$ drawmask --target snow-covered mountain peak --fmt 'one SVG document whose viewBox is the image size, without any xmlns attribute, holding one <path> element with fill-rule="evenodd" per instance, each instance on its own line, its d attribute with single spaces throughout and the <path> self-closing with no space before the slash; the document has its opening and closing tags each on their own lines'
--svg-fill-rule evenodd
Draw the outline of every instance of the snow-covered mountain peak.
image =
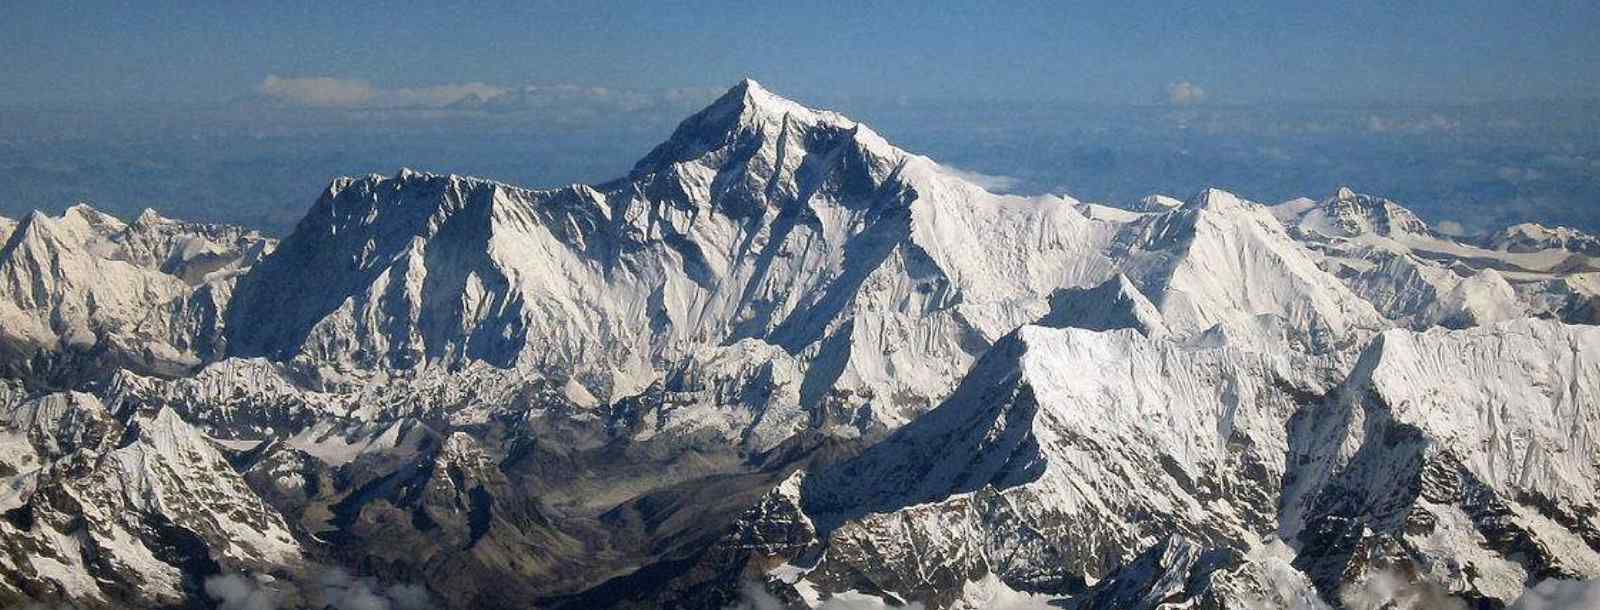
<svg viewBox="0 0 1600 610">
<path fill-rule="evenodd" d="M 18 221 L 11 233 L 12 239 L 8 239 L 7 246 L 12 249 L 28 247 L 28 242 L 38 244 L 51 239 L 56 235 L 57 230 L 54 222 L 47 214 L 42 211 L 35 209 Z"/>
<path fill-rule="evenodd" d="M 953 371 L 964 370 L 989 342 L 1048 311 L 1047 297 L 1058 288 L 1097 284 L 1110 277 L 1107 261 L 1095 255 L 1113 229 L 1084 220 L 1065 199 L 997 196 L 962 180 L 930 160 L 902 152 L 853 121 L 833 113 L 809 110 L 746 83 L 690 118 L 626 178 L 602 184 L 536 191 L 481 180 L 403 171 L 399 175 L 336 180 L 277 251 L 241 280 L 227 314 L 229 354 L 294 361 L 337 378 L 480 361 L 499 367 L 526 367 L 578 382 L 584 393 L 606 402 L 643 390 L 673 366 L 708 366 L 737 379 L 747 373 L 719 368 L 718 349 L 752 350 L 809 378 L 801 397 L 774 395 L 787 419 L 764 415 L 761 426 L 802 425 L 801 412 L 835 396 L 864 406 L 863 396 L 897 395 L 897 405 L 873 405 L 873 415 L 897 424 L 949 390 Z M 934 334 L 910 335 L 926 317 L 943 320 Z M 731 347 L 749 339 L 760 346 Z"/>
<path fill-rule="evenodd" d="M 1207 187 L 1194 194 L 1183 205 L 1180 209 L 1225 211 L 1245 208 L 1251 204 L 1230 192 L 1214 187 Z"/>
<path fill-rule="evenodd" d="M 792 120 L 808 124 L 829 124 L 846 128 L 857 126 L 857 122 L 835 112 L 812 109 L 794 101 L 771 92 L 752 79 L 744 79 L 706 109 L 709 118 L 719 118 L 727 114 L 733 114 L 747 120 L 788 116 Z"/>
<path fill-rule="evenodd" d="M 45 375 L 48 368 L 28 362 L 35 350 L 102 350 L 94 359 L 142 370 L 172 372 L 171 368 L 192 366 L 214 332 L 219 299 L 225 301 L 232 277 L 270 250 L 272 241 L 253 231 L 235 227 L 171 221 L 146 214 L 132 225 L 80 204 L 56 218 L 36 211 L 15 226 L 0 254 L 0 335 L 19 352 L 6 355 L 28 376 Z"/>
<path fill-rule="evenodd" d="M 245 572 L 293 577 L 310 557 L 416 577 L 448 607 L 615 607 L 618 590 L 638 606 L 725 607 L 752 584 L 797 607 L 876 597 L 936 609 L 998 607 L 997 595 L 1081 608 L 1311 608 L 1393 566 L 1488 607 L 1501 607 L 1535 578 L 1600 576 L 1600 451 L 1600 337 L 1591 327 L 1522 318 L 1600 306 L 1590 257 L 1546 247 L 1523 253 L 1467 245 L 1433 233 L 1397 204 L 1342 188 L 1330 198 L 1265 206 L 1213 187 L 1182 200 L 1153 195 L 1124 211 L 1064 198 L 996 195 L 834 113 L 806 108 L 746 80 L 687 121 L 629 175 L 606 183 L 539 190 L 415 170 L 334 180 L 281 247 L 247 229 L 170 220 L 148 209 L 128 224 L 84 206 L 0 225 L 0 374 L 0 444 L 0 607 L 33 601 L 112 607 L 206 606 L 204 576 Z M 1506 233 L 1531 244 L 1570 243 L 1581 234 L 1529 225 Z"/>
<path fill-rule="evenodd" d="M 1600 424 L 1592 398 L 1600 386 L 1600 328 L 1582 325 L 1564 325 L 1543 320 L 1519 319 L 1452 332 L 1436 330 L 1425 333 L 1391 330 L 1380 335 L 1368 348 L 1348 385 L 1368 393 L 1351 393 L 1353 399 L 1373 401 L 1367 408 L 1432 434 L 1440 451 L 1453 452 L 1486 484 L 1508 491 L 1520 489 L 1552 498 L 1578 498 L 1591 503 L 1600 484 L 1600 463 L 1595 462 L 1597 430 Z"/>
<path fill-rule="evenodd" d="M 1429 231 L 1428 225 L 1408 209 L 1389 199 L 1355 192 L 1348 187 L 1341 187 L 1334 195 L 1324 200 L 1317 206 L 1308 210 L 1301 218 L 1298 225 L 1301 230 L 1316 233 L 1330 237 L 1354 237 L 1368 234 L 1391 237 L 1398 237 L 1402 235 L 1428 235 Z"/>
<path fill-rule="evenodd" d="M 132 224 L 137 225 L 149 225 L 169 223 L 174 221 L 160 215 L 156 210 L 147 207 L 143 209 Z"/>
<path fill-rule="evenodd" d="M 1159 194 L 1152 194 L 1140 199 L 1128 208 L 1133 211 L 1140 212 L 1163 212 L 1178 208 L 1183 206 L 1184 201 L 1178 199 L 1167 195 Z"/>
<path fill-rule="evenodd" d="M 91 231 L 97 235 L 106 236 L 125 230 L 127 226 L 123 221 L 109 214 L 103 212 L 84 202 L 79 202 L 68 208 L 63 215 L 61 221 L 79 229 Z"/>
<path fill-rule="evenodd" d="M 800 163 L 815 154 L 814 162 L 841 155 L 860 158 L 859 164 L 872 168 L 872 173 L 881 178 L 906 155 L 865 126 L 836 112 L 812 109 L 768 91 L 753 81 L 747 80 L 735 86 L 704 109 L 685 119 L 668 139 L 639 161 L 631 175 L 635 182 L 662 176 L 675 177 L 685 190 L 742 183 L 768 189 L 798 188 Z"/>
<path fill-rule="evenodd" d="M 1075 327 L 1096 330 L 1109 330 L 1121 328 L 1132 328 L 1147 336 L 1166 336 L 1168 330 L 1158 308 L 1146 298 L 1126 275 L 1118 274 L 1095 288 L 1083 289 L 1071 288 L 1058 291 L 1050 298 L 1050 312 L 1037 323 L 1042 326 L 1057 328 Z"/>
<path fill-rule="evenodd" d="M 1517 253 L 1526 253 L 1552 249 L 1562 249 L 1591 256 L 1600 256 L 1600 237 L 1573 228 L 1562 226 L 1549 227 L 1535 223 L 1522 223 L 1504 229 L 1489 236 L 1485 244 L 1489 248 L 1502 251 Z"/>
<path fill-rule="evenodd" d="M 240 321 L 241 326 L 230 331 L 230 349 L 236 354 L 286 357 L 295 354 L 316 323 L 353 297 L 374 299 L 372 306 L 408 318 L 421 315 L 418 305 L 425 280 L 438 280 L 428 271 L 446 271 L 465 285 L 473 275 L 494 273 L 493 264 L 487 261 L 495 233 L 493 219 L 507 186 L 484 180 L 403 170 L 392 177 L 376 175 L 335 179 L 288 238 L 239 283 L 237 305 L 228 309 L 228 318 Z M 373 353 L 362 359 L 409 359 L 413 344 L 392 348 L 408 355 Z M 322 345 L 318 352 L 342 352 L 344 346 Z M 384 334 L 404 334 L 395 328 Z M 442 319 L 438 331 L 447 332 Z M 430 253 L 434 264 L 424 263 Z M 460 302 L 459 292 L 449 298 Z"/>
<path fill-rule="evenodd" d="M 1180 336 L 1193 336 L 1216 329 L 1227 333 L 1269 337 L 1281 334 L 1274 319 L 1287 323 L 1290 336 L 1320 347 L 1351 344 L 1367 332 L 1386 325 L 1371 307 L 1317 266 L 1310 253 L 1290 237 L 1269 209 L 1219 189 L 1209 188 L 1194 195 L 1179 209 L 1149 216 L 1128 226 L 1118 241 L 1123 247 L 1121 268 L 1159 310 L 1169 330 Z"/>
<path fill-rule="evenodd" d="M 765 92 L 765 88 L 756 80 L 749 77 L 744 77 L 739 83 L 734 86 L 734 88 L 743 88 L 747 90 L 753 89 Z"/>
<path fill-rule="evenodd" d="M 37 246 L 53 244 L 57 247 L 83 247 L 92 242 L 124 228 L 120 222 L 113 218 L 105 217 L 85 204 L 78 204 L 68 209 L 62 216 L 54 217 L 36 209 L 19 222 L 13 235 L 24 243 L 31 242 Z"/>
<path fill-rule="evenodd" d="M 416 235 L 430 237 L 450 216 L 467 208 L 466 194 L 472 192 L 489 192 L 502 185 L 481 179 L 452 175 L 442 175 L 402 168 L 392 176 L 377 174 L 334 180 L 322 196 L 296 227 L 295 234 L 316 235 L 348 242 L 353 234 L 398 239 Z M 359 266 L 370 264 L 370 260 L 356 261 Z"/>
</svg>

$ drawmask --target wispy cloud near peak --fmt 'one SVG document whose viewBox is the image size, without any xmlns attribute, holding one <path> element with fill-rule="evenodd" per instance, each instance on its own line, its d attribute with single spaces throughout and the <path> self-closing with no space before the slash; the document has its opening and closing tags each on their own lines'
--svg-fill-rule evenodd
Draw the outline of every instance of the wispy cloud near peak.
<svg viewBox="0 0 1600 610">
<path fill-rule="evenodd" d="M 324 76 L 306 77 L 283 77 L 269 74 L 257 88 L 257 92 L 271 99 L 296 105 L 320 107 L 374 107 L 387 108 L 410 107 L 434 108 L 447 106 L 470 98 L 489 99 L 506 94 L 510 89 L 478 82 L 450 84 L 419 88 L 402 88 L 388 89 L 376 87 L 364 80 Z"/>
<path fill-rule="evenodd" d="M 1168 102 L 1175 106 L 1188 106 L 1204 102 L 1208 94 L 1203 88 L 1187 80 L 1169 84 L 1166 91 Z"/>
</svg>

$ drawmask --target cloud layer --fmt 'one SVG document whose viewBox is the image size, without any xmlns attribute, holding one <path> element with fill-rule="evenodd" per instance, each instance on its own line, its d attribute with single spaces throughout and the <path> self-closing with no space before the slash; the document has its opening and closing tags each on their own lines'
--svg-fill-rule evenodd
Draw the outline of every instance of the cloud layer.
<svg viewBox="0 0 1600 610">
<path fill-rule="evenodd" d="M 257 88 L 258 92 L 267 97 L 301 105 L 316 106 L 352 106 L 367 102 L 374 94 L 374 89 L 368 84 L 362 81 L 338 79 L 327 77 L 283 78 L 269 74 Z"/>
<path fill-rule="evenodd" d="M 1459 237 L 1467 235 L 1468 232 L 1464 225 L 1458 221 L 1445 219 L 1440 221 L 1435 224 L 1435 229 L 1446 235 Z"/>
<path fill-rule="evenodd" d="M 951 174 L 991 192 L 1003 194 L 1015 191 L 1023 182 L 1020 178 L 1004 175 L 983 173 L 964 169 L 944 164 L 940 166 Z"/>
<path fill-rule="evenodd" d="M 258 93 L 272 99 L 296 105 L 323 107 L 442 107 L 474 97 L 485 99 L 504 95 L 508 89 L 478 82 L 459 84 L 449 84 L 430 87 L 386 89 L 376 87 L 363 80 L 338 78 L 325 76 L 307 77 L 283 77 L 269 74 L 257 88 Z"/>
<path fill-rule="evenodd" d="M 410 584 L 384 585 L 371 578 L 356 577 L 342 568 L 317 569 L 319 575 L 315 581 L 300 583 L 275 579 L 264 575 L 224 574 L 205 579 L 204 590 L 219 610 L 273 610 L 302 607 L 327 608 L 334 610 L 423 610 L 434 607 L 433 599 L 424 587 Z"/>
<path fill-rule="evenodd" d="M 1167 85 L 1167 98 L 1169 103 L 1175 106 L 1188 106 L 1203 102 L 1207 96 L 1207 92 L 1201 87 L 1188 81 L 1181 81 Z"/>
<path fill-rule="evenodd" d="M 1600 580 L 1575 581 L 1550 579 L 1542 582 L 1526 591 L 1508 610 L 1591 610 L 1600 607 Z"/>
<path fill-rule="evenodd" d="M 708 102 L 720 93 L 720 89 L 698 88 L 681 88 L 656 91 L 637 91 L 567 84 L 513 86 L 504 86 L 478 82 L 445 84 L 413 88 L 382 88 L 364 80 L 326 76 L 288 77 L 269 75 L 256 88 L 256 92 L 265 98 L 288 105 L 320 108 L 433 109 L 456 107 L 467 109 L 498 111 L 536 110 L 557 107 L 585 106 L 608 111 L 627 111 L 663 105 L 691 108 Z"/>
</svg>

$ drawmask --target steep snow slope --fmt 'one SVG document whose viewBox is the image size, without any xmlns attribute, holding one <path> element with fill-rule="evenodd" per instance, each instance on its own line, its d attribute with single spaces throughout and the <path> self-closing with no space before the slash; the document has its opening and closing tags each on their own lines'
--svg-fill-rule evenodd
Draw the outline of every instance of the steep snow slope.
<svg viewBox="0 0 1600 610">
<path fill-rule="evenodd" d="M 1569 235 L 1526 233 L 1563 249 L 1473 247 L 1434 233 L 1396 202 L 1350 192 L 1267 207 L 1209 188 L 1184 201 L 1153 195 L 1126 211 L 1054 197 L 995 196 L 836 113 L 811 110 L 745 81 L 683 124 L 621 180 L 537 191 L 471 178 L 416 173 L 336 179 L 281 247 L 245 229 L 183 223 L 147 213 L 127 224 L 87 208 L 0 224 L 0 308 L 8 378 L 0 391 L 0 606 L 35 601 L 93 606 L 205 604 L 200 579 L 222 570 L 288 575 L 314 559 L 419 581 L 449 607 L 727 607 L 756 586 L 796 607 L 877 600 L 962 608 L 1005 602 L 1096 608 L 1316 608 L 1401 584 L 1495 608 L 1543 577 L 1600 577 L 1594 429 L 1600 342 L 1590 328 L 1521 317 L 1600 320 L 1600 273 Z"/>
<path fill-rule="evenodd" d="M 271 250 L 275 242 L 252 230 L 236 226 L 194 223 L 166 218 L 147 208 L 131 223 L 107 237 L 113 248 L 109 257 L 179 277 L 191 285 L 200 285 L 223 279 L 247 269 Z"/>
<path fill-rule="evenodd" d="M 1334 195 L 1317 206 L 1310 208 L 1296 220 L 1295 225 L 1300 231 L 1316 233 L 1329 237 L 1357 237 L 1370 234 L 1387 237 L 1400 238 L 1406 236 L 1427 236 L 1430 232 L 1428 226 L 1409 210 L 1390 200 L 1363 194 L 1356 193 L 1347 187 L 1341 187 Z"/>
<path fill-rule="evenodd" d="M 1317 204 L 1304 199 L 1275 206 L 1272 211 L 1294 237 L 1316 253 L 1322 267 L 1341 278 L 1356 293 L 1373 304 L 1386 317 L 1404 326 L 1421 330 L 1435 325 L 1456 328 L 1492 323 L 1532 315 L 1576 321 L 1588 321 L 1583 305 L 1592 295 L 1584 285 L 1573 285 L 1572 276 L 1591 267 L 1582 255 L 1558 247 L 1559 240 L 1548 243 L 1536 240 L 1514 249 L 1491 250 L 1457 242 L 1432 231 L 1412 213 L 1394 201 L 1343 189 Z"/>
<path fill-rule="evenodd" d="M 1128 208 L 1138 212 L 1164 212 L 1176 209 L 1182 206 L 1184 202 L 1180 199 L 1175 198 L 1167 195 L 1156 194 L 1152 194 L 1141 199 Z"/>
<path fill-rule="evenodd" d="M 1067 199 L 999 197 L 952 176 L 932 162 L 892 147 L 867 128 L 836 114 L 806 109 L 746 82 L 689 120 L 620 182 L 534 192 L 480 180 L 417 174 L 337 180 L 284 244 L 241 280 L 229 317 L 229 344 L 233 354 L 296 360 L 332 381 L 374 370 L 400 371 L 481 361 L 571 380 L 603 402 L 641 392 L 668 370 L 749 338 L 779 348 L 767 356 L 776 366 L 799 369 L 802 407 L 814 413 L 835 402 L 847 421 L 871 402 L 867 428 L 897 425 L 942 395 L 976 355 L 1009 329 L 1044 313 L 1051 290 L 1102 281 L 1111 266 L 1095 254 L 1109 237 L 1105 228 L 1080 216 Z"/>
<path fill-rule="evenodd" d="M 1387 332 L 1367 348 L 1336 402 L 1313 414 L 1297 432 L 1307 438 L 1293 454 L 1308 466 L 1285 491 L 1284 535 L 1300 540 L 1307 551 L 1295 563 L 1312 574 L 1324 592 L 1336 591 L 1349 576 L 1382 570 L 1415 572 L 1470 599 L 1485 597 L 1509 604 L 1524 588 L 1545 577 L 1593 578 L 1600 574 L 1600 533 L 1595 489 L 1600 480 L 1600 445 L 1595 434 L 1600 421 L 1600 328 L 1525 320 L 1454 332 Z"/>
<path fill-rule="evenodd" d="M 392 178 L 341 179 L 333 183 L 292 236 L 241 280 L 227 315 L 230 354 L 290 362 L 325 388 L 481 362 L 564 387 L 581 402 L 614 403 L 660 384 L 677 393 L 735 382 L 762 388 L 664 413 L 663 429 L 712 427 L 762 450 L 807 427 L 876 435 L 895 428 L 945 397 L 978 355 L 1006 332 L 1048 314 L 1057 291 L 1101 285 L 1122 272 L 1179 336 L 1214 341 L 1229 335 L 1314 349 L 1354 344 L 1387 323 L 1315 263 L 1264 208 L 1215 189 L 1204 191 L 1182 207 L 1152 198 L 1153 212 L 1127 222 L 1088 220 L 1067 199 L 1007 197 L 987 193 L 929 160 L 894 148 L 866 127 L 834 113 L 807 109 L 746 81 L 685 122 L 623 179 L 602 185 L 533 191 L 480 180 L 403 172 Z"/>
<path fill-rule="evenodd" d="M 1600 237 L 1567 227 L 1548 227 L 1534 223 L 1524 223 L 1512 226 L 1490 235 L 1484 241 L 1484 245 L 1492 249 L 1518 253 L 1538 252 L 1553 249 L 1560 249 L 1589 256 L 1600 257 Z"/>
<path fill-rule="evenodd" d="M 181 297 L 187 288 L 181 279 L 109 258 L 109 236 L 122 228 L 121 223 L 83 206 L 74 207 L 59 219 L 35 212 L 21 222 L 0 254 L 0 296 L 4 296 L 6 339 L 23 347 L 55 349 L 64 345 L 88 346 L 96 343 L 101 328 L 117 329 L 131 327 L 158 305 Z"/>
<path fill-rule="evenodd" d="M 1115 277 L 1091 289 L 1064 289 L 1052 295 L 1050 311 L 1036 324 L 1056 328 L 1081 328 L 1093 330 L 1107 330 L 1121 328 L 1132 328 L 1149 337 L 1161 337 L 1169 334 L 1160 312 L 1132 283 L 1126 276 L 1120 273 Z"/>
<path fill-rule="evenodd" d="M 1310 596 L 1338 604 L 1344 591 L 1371 579 L 1409 580 L 1466 599 L 1509 603 L 1526 587 L 1546 577 L 1600 577 L 1594 486 L 1600 473 L 1594 406 L 1600 390 L 1600 333 L 1550 322 L 1523 321 L 1456 332 L 1387 331 L 1366 348 L 1358 364 L 1227 349 L 1195 349 L 1129 332 L 1025 327 L 990 351 L 948 402 L 853 460 L 805 477 L 800 496 L 774 491 L 767 502 L 791 503 L 814 525 L 760 550 L 799 567 L 768 582 L 778 592 L 871 590 L 948 607 L 965 584 L 993 574 L 1012 588 L 1079 597 L 1091 607 L 1156 607 L 1150 599 L 1288 608 Z M 1151 572 L 1173 570 L 1190 585 L 1160 593 Z M 752 514 L 745 528 L 776 529 Z"/>
<path fill-rule="evenodd" d="M 1117 256 L 1124 271 L 1159 308 L 1169 329 L 1181 335 L 1195 335 L 1214 329 L 1242 336 L 1268 337 L 1288 335 L 1289 341 L 1317 349 L 1351 345 L 1387 324 L 1371 307 L 1333 277 L 1318 268 L 1311 256 L 1287 235 L 1267 209 L 1220 190 L 1206 188 L 1176 210 L 1132 223 L 1119 235 Z"/>
<path fill-rule="evenodd" d="M 948 402 L 850 462 L 807 479 L 805 510 L 818 525 L 827 549 L 805 579 L 830 591 L 864 577 L 876 589 L 937 603 L 963 582 L 992 572 L 1011 587 L 1062 594 L 1077 592 L 1168 533 L 1181 533 L 1209 546 L 1247 550 L 1275 530 L 1276 489 L 1284 475 L 1287 440 L 1283 425 L 1298 408 L 1294 396 L 1319 393 L 1338 377 L 1335 363 L 1214 348 L 1191 348 L 1129 332 L 1024 327 L 990 352 Z"/>
<path fill-rule="evenodd" d="M 40 370 L 39 355 L 69 359 L 72 352 L 87 353 L 102 347 L 111 364 L 171 373 L 211 357 L 232 275 L 269 249 L 271 242 L 253 232 L 237 228 L 170 221 L 148 211 L 131 225 L 81 204 L 56 219 L 36 212 L 14 226 L 0 250 L 0 348 L 5 368 L 20 377 L 41 381 L 53 376 L 49 370 Z"/>
<path fill-rule="evenodd" d="M 1089 220 L 1067 199 L 1000 197 L 963 181 L 930 160 L 903 152 L 848 117 L 802 107 L 746 81 L 685 122 L 624 179 L 603 185 L 532 191 L 475 179 L 402 172 L 396 176 L 336 180 L 290 237 L 232 284 L 220 278 L 190 290 L 173 285 L 153 313 L 108 344 L 192 366 L 227 354 L 289 362 L 288 376 L 344 394 L 366 382 L 391 378 L 429 378 L 482 363 L 509 371 L 495 385 L 553 385 L 579 404 L 609 404 L 659 386 L 693 399 L 657 415 L 655 430 L 717 428 L 760 451 L 807 427 L 877 434 L 893 429 L 942 399 L 979 354 L 1009 330 L 1047 314 L 1058 291 L 1101 285 L 1122 272 L 1179 337 L 1215 342 L 1229 337 L 1315 349 L 1352 344 L 1384 324 L 1367 306 L 1315 266 L 1263 208 L 1220 191 L 1205 190 L 1185 205 L 1149 197 L 1150 213 L 1125 222 Z M 235 248 L 236 262 L 216 267 L 216 243 L 248 244 L 239 232 L 191 227 L 147 214 L 131 225 L 100 221 L 110 257 L 189 276 L 232 278 L 266 248 Z M 763 386 L 759 392 L 716 392 L 708 402 L 704 390 L 731 384 Z M 298 382 L 275 384 L 295 403 Z"/>
</svg>

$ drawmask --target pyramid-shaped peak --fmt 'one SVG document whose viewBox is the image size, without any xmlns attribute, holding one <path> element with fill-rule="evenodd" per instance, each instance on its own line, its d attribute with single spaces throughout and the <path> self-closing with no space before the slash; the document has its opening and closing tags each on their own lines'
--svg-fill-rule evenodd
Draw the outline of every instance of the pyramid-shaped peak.
<svg viewBox="0 0 1600 610">
<path fill-rule="evenodd" d="M 749 94 L 770 94 L 759 82 L 751 78 L 747 77 L 743 79 L 732 88 L 733 91 L 740 91 Z"/>
<path fill-rule="evenodd" d="M 1327 235 L 1348 236 L 1370 233 L 1389 235 L 1396 233 L 1427 234 L 1429 230 L 1426 224 L 1410 210 L 1387 198 L 1354 192 L 1350 187 L 1340 187 L 1332 196 L 1322 202 L 1320 209 L 1306 216 L 1300 223 L 1302 228 Z"/>
<path fill-rule="evenodd" d="M 104 214 L 87 202 L 79 201 L 66 208 L 66 212 L 78 214 L 99 216 Z"/>
<path fill-rule="evenodd" d="M 146 207 L 142 211 L 135 219 L 132 226 L 148 226 L 173 223 L 174 221 L 163 216 L 158 212 L 152 208 Z"/>
<path fill-rule="evenodd" d="M 18 223 L 11 236 L 15 240 L 19 240 L 24 244 L 23 248 L 45 248 L 41 252 L 57 248 L 77 248 L 98 236 L 94 229 L 81 219 L 75 219 L 75 214 L 69 212 L 60 217 L 53 217 L 42 211 L 34 209 Z"/>
<path fill-rule="evenodd" d="M 126 228 L 126 224 L 116 217 L 101 211 L 84 202 L 78 202 L 68 208 L 59 221 L 78 231 L 87 230 L 105 236 L 122 231 Z"/>
<path fill-rule="evenodd" d="M 1183 207 L 1189 209 L 1198 209 L 1221 210 L 1242 208 L 1246 206 L 1247 202 L 1230 192 L 1214 187 L 1207 187 L 1202 189 L 1186 201 Z"/>
<path fill-rule="evenodd" d="M 401 181 L 418 180 L 427 180 L 436 177 L 431 172 L 419 171 L 409 167 L 402 166 L 395 174 L 394 179 Z"/>
<path fill-rule="evenodd" d="M 1325 205 L 1336 206 L 1341 204 L 1348 205 L 1352 204 L 1363 207 L 1382 207 L 1386 205 L 1398 205 L 1383 197 L 1358 192 L 1347 186 L 1341 186 L 1330 196 L 1322 201 Z"/>
<path fill-rule="evenodd" d="M 817 130 L 849 134 L 886 156 L 895 156 L 891 148 L 877 135 L 855 121 L 839 113 L 811 108 L 771 92 L 754 80 L 746 79 L 739 82 L 705 108 L 685 119 L 667 140 L 655 148 L 634 167 L 634 176 L 658 171 L 674 163 L 701 158 L 714 151 L 729 150 L 736 142 L 747 148 L 761 148 L 760 140 L 772 145 L 786 134 L 792 138 L 798 133 Z"/>
<path fill-rule="evenodd" d="M 1330 196 L 1322 201 L 1325 206 L 1347 206 L 1354 205 L 1360 207 L 1376 208 L 1394 203 L 1382 197 L 1357 192 L 1347 186 L 1341 186 Z"/>
<path fill-rule="evenodd" d="M 38 209 L 33 209 L 18 222 L 18 232 L 41 233 L 47 235 L 53 235 L 65 231 L 69 232 L 77 229 L 82 223 L 73 224 L 67 222 L 73 215 L 68 213 L 58 217 L 53 217 L 48 213 Z"/>
<path fill-rule="evenodd" d="M 704 110 L 691 117 L 686 123 L 697 119 L 724 120 L 732 118 L 743 119 L 738 123 L 747 123 L 763 119 L 768 120 L 786 118 L 810 124 L 822 122 L 851 126 L 856 122 L 834 112 L 816 110 L 771 92 L 755 80 L 747 78 L 736 84 Z"/>
<path fill-rule="evenodd" d="M 1050 298 L 1050 311 L 1035 324 L 1055 328 L 1081 328 L 1100 331 L 1131 327 L 1146 336 L 1165 336 L 1169 332 L 1158 309 L 1134 284 L 1126 275 L 1119 273 L 1110 279 L 1093 288 L 1072 288 L 1056 291 Z"/>
<path fill-rule="evenodd" d="M 1178 208 L 1182 206 L 1184 202 L 1173 197 L 1161 194 L 1151 194 L 1135 202 L 1130 208 L 1135 211 L 1144 212 L 1163 212 Z"/>
</svg>

